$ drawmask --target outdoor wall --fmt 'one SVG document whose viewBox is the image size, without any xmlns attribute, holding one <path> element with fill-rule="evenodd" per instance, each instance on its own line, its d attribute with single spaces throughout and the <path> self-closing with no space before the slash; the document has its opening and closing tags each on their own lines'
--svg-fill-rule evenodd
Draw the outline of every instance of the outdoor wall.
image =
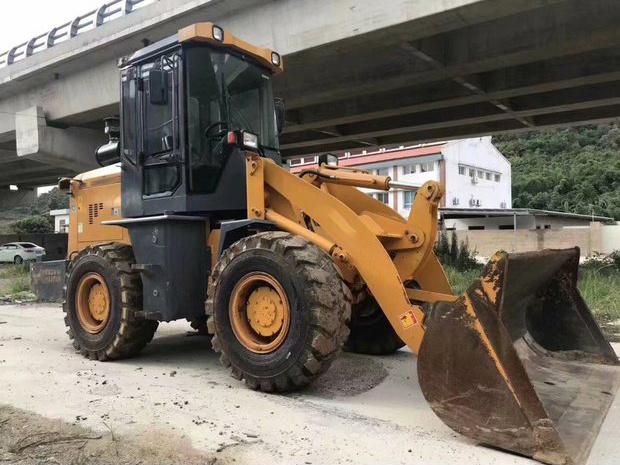
<svg viewBox="0 0 620 465">
<path fill-rule="evenodd" d="M 530 229 L 535 230 L 537 227 L 541 229 L 548 227 L 552 229 L 573 228 L 589 228 L 590 220 L 583 218 L 568 218 L 549 216 L 523 215 L 516 215 L 517 229 Z M 445 219 L 445 228 L 454 228 L 457 230 L 467 230 L 470 226 L 478 227 L 482 226 L 486 229 L 495 230 L 502 226 L 514 226 L 514 216 L 507 216 L 503 217 L 466 218 L 454 219 Z"/>
<path fill-rule="evenodd" d="M 500 226 L 504 225 L 509 226 L 513 226 L 514 222 L 514 216 L 509 216 L 507 217 L 470 218 L 450 219 L 445 219 L 444 222 L 446 228 L 454 228 L 457 230 L 467 230 L 471 226 L 484 226 L 485 230 L 498 230 Z M 517 229 L 535 229 L 536 224 L 533 216 L 530 215 L 526 216 L 516 216 L 517 225 Z"/>
<path fill-rule="evenodd" d="M 604 254 L 608 254 L 612 252 L 620 249 L 620 225 L 604 225 L 601 230 L 601 252 Z"/>
<path fill-rule="evenodd" d="M 445 207 L 470 208 L 469 202 L 472 198 L 480 201 L 480 208 L 512 208 L 511 185 L 511 164 L 491 142 L 491 136 L 449 142 L 442 150 L 446 166 L 445 171 L 446 181 Z M 500 174 L 500 181 L 477 179 L 476 184 L 472 184 L 471 179 L 467 172 L 463 175 L 459 173 L 459 165 L 478 168 Z M 453 203 L 454 198 L 458 199 L 458 205 Z"/>
<path fill-rule="evenodd" d="M 525 230 L 467 230 L 455 231 L 459 241 L 467 241 L 471 249 L 476 250 L 477 254 L 483 257 L 489 257 L 498 250 L 504 250 L 510 252 L 520 252 L 541 250 L 547 248 L 557 249 L 579 246 L 582 258 L 598 253 L 608 253 L 614 250 L 620 250 L 620 226 L 607 226 L 594 222 L 589 227 L 581 228 Z"/>
</svg>

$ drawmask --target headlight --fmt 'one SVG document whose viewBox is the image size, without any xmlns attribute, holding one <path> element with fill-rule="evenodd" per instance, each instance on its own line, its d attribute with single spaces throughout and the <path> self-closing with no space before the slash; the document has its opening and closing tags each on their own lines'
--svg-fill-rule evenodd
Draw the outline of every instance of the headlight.
<svg viewBox="0 0 620 465">
<path fill-rule="evenodd" d="M 224 40 L 224 33 L 223 29 L 218 26 L 214 25 L 212 29 L 212 34 L 214 39 L 221 42 L 222 41 Z"/>
<path fill-rule="evenodd" d="M 243 146 L 247 148 L 258 149 L 258 136 L 255 134 L 245 131 L 244 130 L 242 139 L 243 143 Z"/>
<path fill-rule="evenodd" d="M 274 66 L 279 66 L 281 61 L 281 59 L 280 55 L 276 52 L 272 52 L 271 57 L 272 64 L 276 65 Z"/>
</svg>

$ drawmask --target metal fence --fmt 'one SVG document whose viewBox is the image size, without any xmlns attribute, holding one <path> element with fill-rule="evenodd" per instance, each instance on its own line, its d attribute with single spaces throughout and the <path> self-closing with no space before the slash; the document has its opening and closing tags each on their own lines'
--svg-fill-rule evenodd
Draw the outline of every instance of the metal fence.
<svg viewBox="0 0 620 465">
<path fill-rule="evenodd" d="M 19 44 L 0 54 L 0 68 L 7 66 L 31 56 L 36 53 L 53 47 L 59 43 L 69 40 L 81 33 L 98 27 L 110 21 L 119 17 L 124 16 L 145 5 L 153 2 L 153 0 L 110 0 L 98 8 L 92 10 L 46 32 Z"/>
</svg>

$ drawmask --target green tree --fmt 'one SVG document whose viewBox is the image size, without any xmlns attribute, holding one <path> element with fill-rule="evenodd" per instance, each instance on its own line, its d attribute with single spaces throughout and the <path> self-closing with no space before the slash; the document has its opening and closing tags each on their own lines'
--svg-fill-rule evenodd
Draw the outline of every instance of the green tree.
<svg viewBox="0 0 620 465">
<path fill-rule="evenodd" d="M 39 215 L 40 216 L 31 216 L 17 221 L 13 223 L 12 228 L 15 233 L 49 233 L 54 231 L 51 217 Z"/>
<path fill-rule="evenodd" d="M 449 259 L 449 264 L 453 265 L 457 265 L 456 264 L 458 260 L 459 249 L 458 244 L 458 238 L 455 231 L 452 231 L 450 244 Z"/>
<path fill-rule="evenodd" d="M 618 122 L 613 123 L 533 132 L 523 134 L 498 136 L 494 138 L 495 145 L 512 163 L 513 207 L 548 209 L 577 213 L 601 215 L 620 219 L 620 128 Z"/>
<path fill-rule="evenodd" d="M 46 193 L 44 193 L 39 196 L 32 207 L 32 214 L 37 215 L 48 214 L 50 210 L 69 208 L 69 195 L 65 192 L 61 191 L 56 187 Z"/>
</svg>

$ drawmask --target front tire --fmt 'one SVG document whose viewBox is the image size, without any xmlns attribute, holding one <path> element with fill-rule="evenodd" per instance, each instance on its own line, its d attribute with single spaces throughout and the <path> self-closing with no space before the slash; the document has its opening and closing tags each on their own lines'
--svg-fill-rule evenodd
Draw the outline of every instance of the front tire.
<svg viewBox="0 0 620 465">
<path fill-rule="evenodd" d="M 158 325 L 156 321 L 135 319 L 135 313 L 142 308 L 142 284 L 139 275 L 130 269 L 134 261 L 131 247 L 123 244 L 111 243 L 84 248 L 70 263 L 66 278 L 65 301 L 63 305 L 68 336 L 73 340 L 73 347 L 87 358 L 103 361 L 125 358 L 135 355 L 152 339 Z"/>
<path fill-rule="evenodd" d="M 350 323 L 350 334 L 344 348 L 345 351 L 362 354 L 373 355 L 386 355 L 394 353 L 405 345 L 392 327 L 389 321 L 374 298 L 368 294 L 362 301 L 354 305 Z"/>
<path fill-rule="evenodd" d="M 298 389 L 308 384 L 326 370 L 339 353 L 348 333 L 347 322 L 350 316 L 350 294 L 330 257 L 317 247 L 300 237 L 281 232 L 264 232 L 239 240 L 223 253 L 212 274 L 207 303 L 207 312 L 213 319 L 215 334 L 212 342 L 214 350 L 221 353 L 220 359 L 223 365 L 230 368 L 234 377 L 243 380 L 251 388 L 267 392 L 284 392 Z"/>
<path fill-rule="evenodd" d="M 20 256 L 18 255 L 14 257 L 14 264 L 19 265 L 21 265 L 24 261 L 24 259 Z"/>
</svg>

